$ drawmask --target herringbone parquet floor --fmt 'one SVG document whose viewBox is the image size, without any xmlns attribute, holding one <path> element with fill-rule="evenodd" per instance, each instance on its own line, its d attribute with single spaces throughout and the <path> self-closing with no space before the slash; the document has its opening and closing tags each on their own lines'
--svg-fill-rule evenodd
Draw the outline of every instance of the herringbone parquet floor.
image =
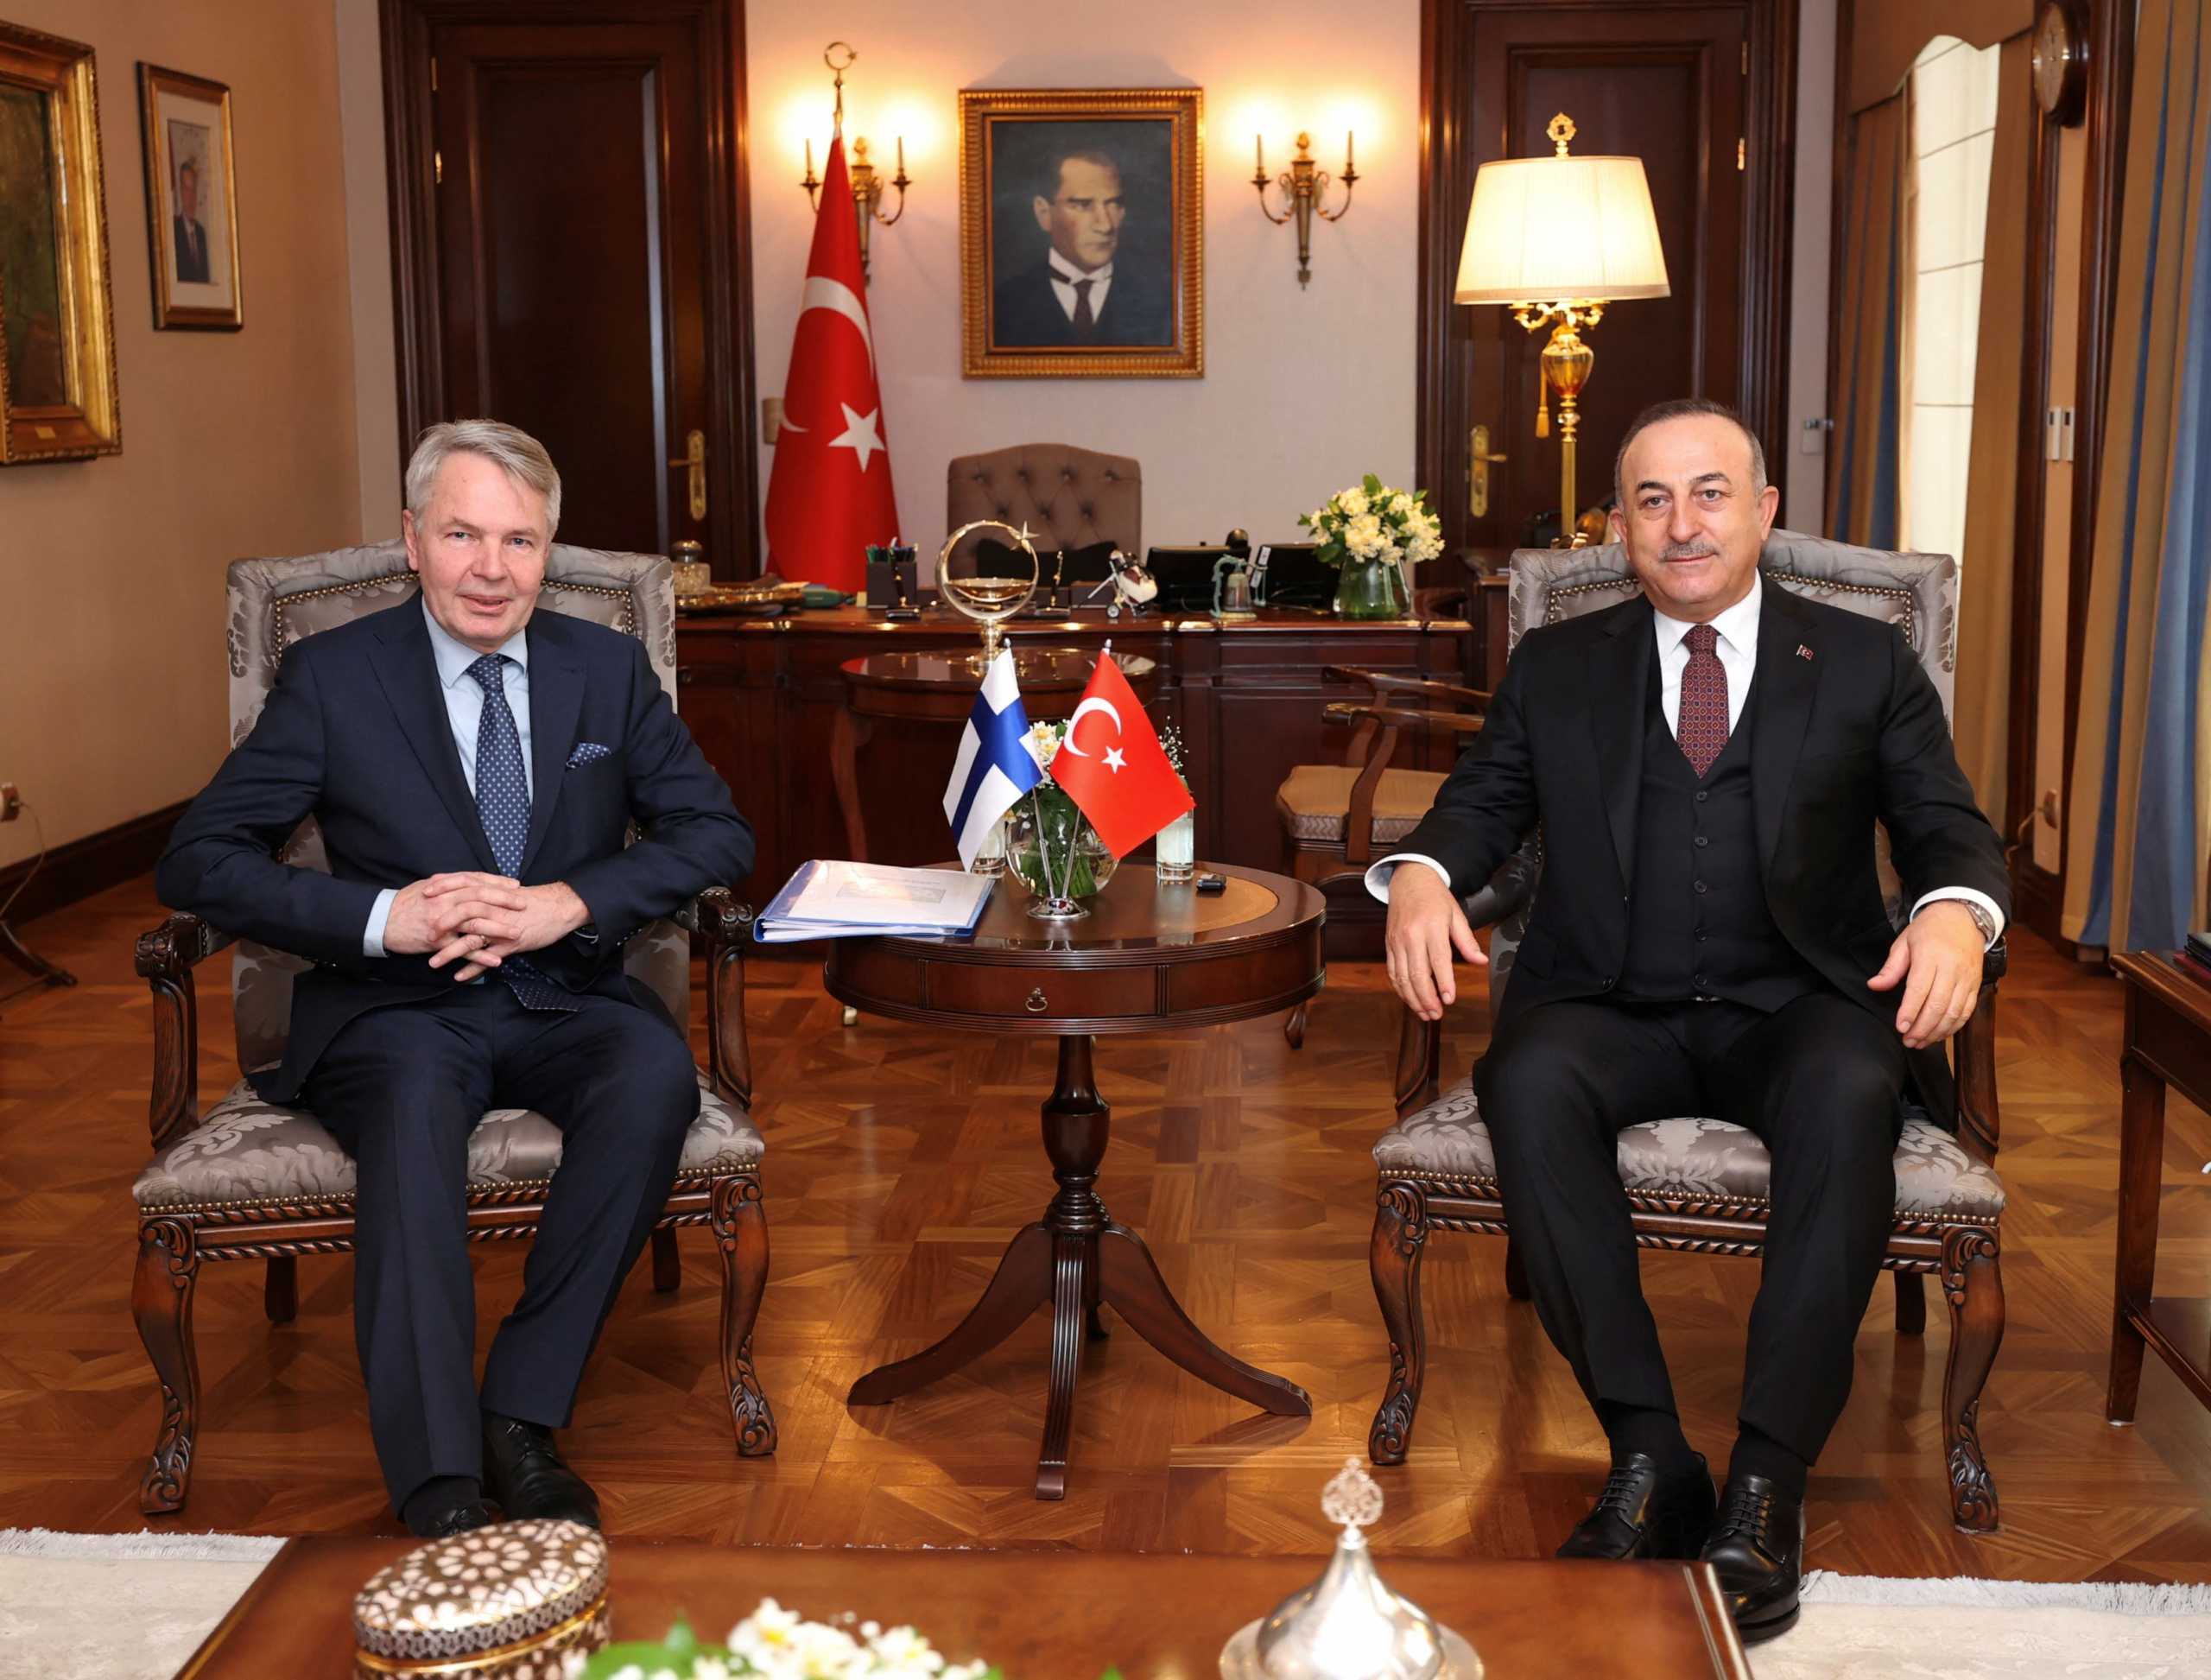
<svg viewBox="0 0 2211 1680">
<path fill-rule="evenodd" d="M 757 1345 L 782 1432 L 773 1461 L 734 1457 L 714 1360 L 719 1269 L 702 1232 L 687 1234 L 682 1291 L 656 1296 L 641 1267 L 611 1320 L 567 1443 L 621 1532 L 798 1544 L 1040 1546 L 1271 1553 L 1322 1550 L 1318 1486 L 1364 1439 L 1384 1376 L 1384 1346 L 1366 1276 L 1373 1136 L 1385 1120 L 1396 1016 L 1376 965 L 1338 965 L 1297 1054 L 1271 1021 L 1099 1043 L 1099 1079 L 1116 1113 L 1101 1189 L 1118 1217 L 1144 1232 L 1193 1316 L 1229 1348 L 1305 1385 L 1317 1403 L 1309 1423 L 1263 1417 L 1181 1373 L 1125 1330 L 1091 1351 L 1079 1401 L 1068 1498 L 1055 1505 L 1029 1498 L 1048 1357 L 1041 1315 L 975 1370 L 884 1409 L 847 1409 L 842 1396 L 857 1373 L 941 1334 L 979 1292 L 1003 1243 L 1048 1195 L 1036 1110 L 1052 1074 L 1049 1043 L 945 1037 L 873 1020 L 846 1030 L 809 965 L 757 961 L 749 983 L 775 1261 Z M 2100 1418 L 2113 1249 L 2119 988 L 2022 935 L 2001 1002 L 2009 1328 L 1981 1424 L 2003 1499 L 2004 1533 L 1976 1543 L 1950 1531 L 1934 1410 L 1948 1334 L 1938 1293 L 1923 1341 L 1898 1341 L 1885 1283 L 1859 1336 L 1854 1397 L 1812 1485 L 1813 1561 L 1847 1571 L 2061 1579 L 2211 1579 L 2211 1422 L 2153 1359 L 2135 1429 L 2111 1430 Z M 84 982 L 0 1006 L 0 1525 L 136 1530 L 138 1474 L 156 1424 L 155 1394 L 127 1307 L 134 1244 L 129 1185 L 144 1155 L 149 998 L 129 966 L 132 937 L 157 919 L 149 884 L 136 882 L 28 929 L 27 937 Z M 1391 1503 L 1377 1543 L 1393 1550 L 1514 1556 L 1548 1552 L 1602 1479 L 1601 1442 L 1562 1363 L 1503 1288 L 1501 1243 L 1439 1235 L 1424 1274 L 1432 1371 L 1410 1462 L 1382 1476 Z M 210 1267 L 198 1309 L 205 1416 L 190 1506 L 169 1526 L 238 1531 L 371 1531 L 387 1525 L 353 1355 L 346 1261 L 302 1261 L 298 1321 L 266 1323 L 256 1267 Z M 1756 1267 L 1745 1262 L 1650 1255 L 1645 1265 L 1693 1440 L 1725 1455 Z M 2172 1104 L 2161 1285 L 2200 1291 L 2211 1261 L 2205 1117 Z M 235 1068 L 221 984 L 203 997 L 204 1092 L 219 1092 Z M 479 1248 L 483 1338 L 517 1287 L 520 1253 Z M 1447 1069 L 1463 1070 L 1485 1030 L 1479 1007 L 1460 1010 L 1447 1040 Z"/>
</svg>

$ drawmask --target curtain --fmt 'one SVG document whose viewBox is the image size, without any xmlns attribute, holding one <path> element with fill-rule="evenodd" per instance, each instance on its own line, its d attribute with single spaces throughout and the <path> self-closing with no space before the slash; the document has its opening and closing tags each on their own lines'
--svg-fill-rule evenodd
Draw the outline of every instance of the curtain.
<svg viewBox="0 0 2211 1680">
<path fill-rule="evenodd" d="M 2006 837 L 2024 814 L 2007 811 L 2009 708 L 2021 408 L 2028 264 L 2026 231 L 2031 187 L 2030 39 L 2024 34 L 2005 42 L 2000 55 L 1980 303 L 1959 622 L 1954 732 L 1957 756 L 1985 812 Z"/>
<path fill-rule="evenodd" d="M 2211 840 L 2211 673 L 2207 664 L 2207 618 L 2211 616 L 2211 22 L 2205 0 L 2141 0 L 2122 208 L 2112 362 L 2087 606 L 2082 691 L 2068 819 L 2063 932 L 2077 942 L 2117 949 L 2171 948 L 2207 920 L 2205 869 Z"/>
<path fill-rule="evenodd" d="M 1839 317 L 1841 348 L 1834 400 L 1835 428 L 1828 449 L 1828 535 L 1839 540 L 1891 550 L 1898 546 L 1901 501 L 1902 338 L 1905 288 L 1910 279 L 1904 223 L 1905 172 L 1910 167 L 1905 96 L 1900 93 L 1856 114 L 1850 119 L 1845 176 L 1848 195 Z"/>
</svg>

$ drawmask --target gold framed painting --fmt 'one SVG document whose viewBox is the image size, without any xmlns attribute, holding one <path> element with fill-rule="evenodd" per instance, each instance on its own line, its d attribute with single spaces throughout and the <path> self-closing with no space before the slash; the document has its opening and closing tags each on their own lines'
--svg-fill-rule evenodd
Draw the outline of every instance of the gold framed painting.
<svg viewBox="0 0 2211 1680">
<path fill-rule="evenodd" d="M 243 325 L 230 91 L 225 85 L 142 62 L 138 66 L 155 328 L 238 330 Z"/>
<path fill-rule="evenodd" d="M 0 465 L 85 458 L 120 451 L 119 404 L 93 54 L 90 46 L 0 22 Z"/>
<path fill-rule="evenodd" d="M 1203 376 L 1202 90 L 1193 88 L 1109 90 L 964 90 L 960 96 L 964 374 L 977 377 L 1200 377 Z"/>
</svg>

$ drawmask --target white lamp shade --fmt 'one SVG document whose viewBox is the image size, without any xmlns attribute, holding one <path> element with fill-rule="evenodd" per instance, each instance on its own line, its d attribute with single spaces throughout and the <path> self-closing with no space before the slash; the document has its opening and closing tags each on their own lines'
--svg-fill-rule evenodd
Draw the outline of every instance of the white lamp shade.
<svg viewBox="0 0 2211 1680">
<path fill-rule="evenodd" d="M 1644 164 L 1639 158 L 1572 155 L 1511 159 L 1485 163 L 1477 173 L 1454 293 L 1454 301 L 1466 304 L 1581 300 L 1596 301 L 1666 296 L 1670 289 Z"/>
</svg>

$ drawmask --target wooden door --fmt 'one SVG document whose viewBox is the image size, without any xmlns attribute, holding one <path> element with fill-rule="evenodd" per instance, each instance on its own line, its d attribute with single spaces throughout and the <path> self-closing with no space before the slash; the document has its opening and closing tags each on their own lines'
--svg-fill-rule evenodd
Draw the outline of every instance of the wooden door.
<svg viewBox="0 0 2211 1680">
<path fill-rule="evenodd" d="M 1785 304 L 1788 273 L 1788 109 L 1794 77 L 1793 0 L 1748 0 L 1707 5 L 1425 0 L 1429 117 L 1422 196 L 1420 438 L 1421 475 L 1445 510 L 1447 542 L 1501 552 L 1522 542 L 1531 517 L 1560 506 L 1560 455 L 1555 410 L 1549 439 L 1535 436 L 1544 331 L 1525 332 L 1502 306 L 1460 306 L 1450 301 L 1475 172 L 1492 158 L 1546 155 L 1545 126 L 1562 111 L 1576 124 L 1575 153 L 1640 156 L 1646 168 L 1672 290 L 1669 298 L 1619 303 L 1586 339 L 1595 352 L 1595 371 L 1583 395 L 1576 498 L 1583 508 L 1608 499 L 1613 454 L 1626 424 L 1648 403 L 1681 396 L 1709 396 L 1739 408 L 1777 460 L 1785 409 Z M 1486 514 L 1472 513 L 1470 434 L 1479 425 L 1504 461 L 1492 465 Z"/>
<path fill-rule="evenodd" d="M 545 443 L 563 478 L 562 540 L 595 547 L 666 554 L 685 537 L 702 542 L 719 576 L 751 575 L 757 498 L 751 428 L 750 290 L 744 259 L 743 163 L 735 152 L 744 79 L 740 10 L 729 0 L 657 0 L 650 7 L 568 0 L 385 0 L 387 102 L 391 130 L 403 443 L 435 419 L 488 415 L 523 427 Z"/>
</svg>

